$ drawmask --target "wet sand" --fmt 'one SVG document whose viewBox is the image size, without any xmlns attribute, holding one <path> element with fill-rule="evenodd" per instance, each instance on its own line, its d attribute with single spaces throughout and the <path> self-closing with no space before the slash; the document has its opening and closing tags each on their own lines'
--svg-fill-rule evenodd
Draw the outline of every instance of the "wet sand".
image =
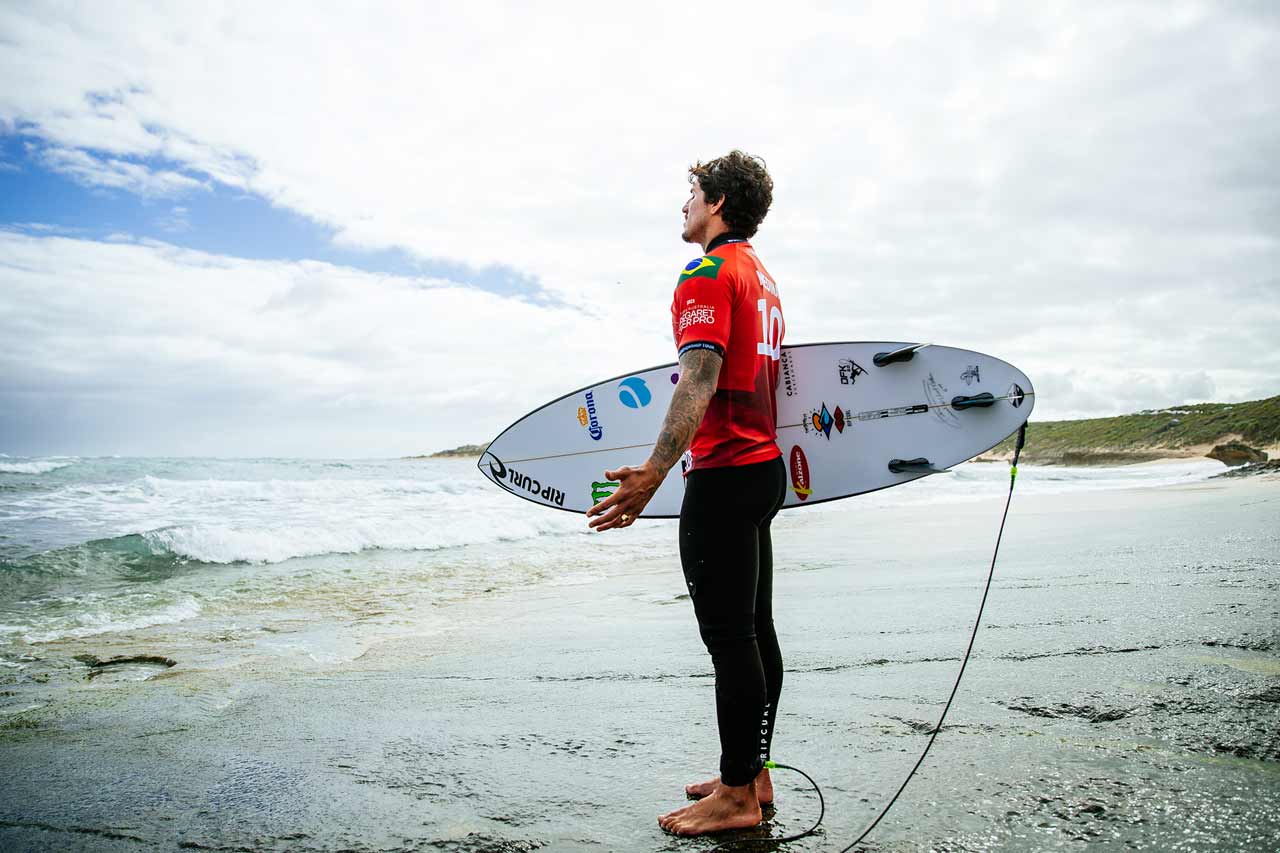
<svg viewBox="0 0 1280 853">
<path fill-rule="evenodd" d="M 683 802 L 682 786 L 711 772 L 717 755 L 710 663 L 700 645 L 673 548 L 598 582 L 538 586 L 449 605 L 449 629 L 379 641 L 355 661 L 330 665 L 149 647 L 129 640 L 68 642 L 48 651 L 59 663 L 38 707 L 0 720 L 0 849 L 84 849 L 567 851 L 705 850 L 713 841 L 672 839 L 656 827 L 655 816 Z M 1280 480 L 1264 477 L 1179 487 L 1066 496 L 1015 496 L 990 602 L 974 655 L 946 726 L 919 774 L 864 850 L 929 850 L 1274 850 L 1280 820 Z M 838 850 L 872 818 L 915 760 L 950 688 L 978 602 L 1004 496 L 987 502 L 866 509 L 849 500 L 837 512 L 795 512 L 777 531 L 776 617 L 788 667 L 773 757 L 808 771 L 823 787 L 829 808 L 823 831 L 783 850 Z M 790 834 L 811 824 L 818 803 L 798 776 L 777 772 L 778 812 L 753 836 Z M 92 671 L 72 656 L 167 655 L 178 665 L 134 663 Z"/>
</svg>

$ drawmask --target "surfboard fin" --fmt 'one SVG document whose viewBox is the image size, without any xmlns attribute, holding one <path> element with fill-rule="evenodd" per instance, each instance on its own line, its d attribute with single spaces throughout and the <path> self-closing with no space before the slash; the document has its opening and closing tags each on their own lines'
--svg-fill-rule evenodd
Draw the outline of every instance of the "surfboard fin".
<svg viewBox="0 0 1280 853">
<path fill-rule="evenodd" d="M 953 409 L 961 410 L 978 407 L 991 407 L 996 401 L 994 395 L 989 392 L 983 392 L 976 395 L 968 396 L 964 395 L 953 397 L 950 404 Z"/>
<path fill-rule="evenodd" d="M 894 363 L 911 361 L 917 351 L 931 344 L 928 343 L 909 345 L 890 352 L 885 352 L 877 353 L 873 358 L 873 363 L 878 367 L 884 367 Z"/>
<path fill-rule="evenodd" d="M 910 460 L 891 459 L 888 464 L 889 470 L 893 473 L 945 473 L 951 470 L 947 468 L 939 468 L 926 458 L 921 457 Z"/>
</svg>

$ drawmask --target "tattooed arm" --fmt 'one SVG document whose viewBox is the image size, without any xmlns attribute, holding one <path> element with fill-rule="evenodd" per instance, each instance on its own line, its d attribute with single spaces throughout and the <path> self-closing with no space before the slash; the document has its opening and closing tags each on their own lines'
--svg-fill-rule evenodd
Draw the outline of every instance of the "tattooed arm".
<svg viewBox="0 0 1280 853">
<path fill-rule="evenodd" d="M 604 472 L 606 479 L 618 481 L 620 485 L 613 495 L 592 507 L 586 514 L 594 519 L 588 524 L 599 532 L 616 527 L 628 526 L 641 513 L 668 473 L 690 445 L 716 389 L 723 358 L 711 349 L 692 349 L 680 357 L 680 377 L 662 427 L 650 457 L 643 465 Z"/>
<path fill-rule="evenodd" d="M 710 349 L 695 349 L 687 352 L 680 358 L 681 374 L 649 462 L 664 477 L 689 447 L 716 390 L 720 370 L 723 360 L 719 354 Z"/>
</svg>

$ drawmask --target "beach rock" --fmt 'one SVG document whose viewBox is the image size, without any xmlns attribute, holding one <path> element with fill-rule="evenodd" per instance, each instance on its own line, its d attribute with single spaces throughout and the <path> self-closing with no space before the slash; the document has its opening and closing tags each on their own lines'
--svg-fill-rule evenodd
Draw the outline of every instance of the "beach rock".
<svg viewBox="0 0 1280 853">
<path fill-rule="evenodd" d="M 118 656 L 105 660 L 89 654 L 81 654 L 73 658 L 88 666 L 90 670 L 88 677 L 91 680 L 104 673 L 123 667 L 157 667 L 164 669 L 176 666 L 176 661 L 167 657 L 156 655 L 142 655 Z"/>
<path fill-rule="evenodd" d="M 1251 463 L 1267 462 L 1269 457 L 1267 453 L 1239 442 L 1231 442 L 1224 444 L 1217 445 L 1205 456 L 1220 461 L 1229 466 L 1234 467 Z"/>
<path fill-rule="evenodd" d="M 1072 717 L 1083 719 L 1091 723 L 1113 722 L 1131 716 L 1135 709 L 1111 708 L 1101 708 L 1090 705 L 1077 705 L 1066 703 L 1059 703 L 1049 706 L 1033 705 L 1026 696 L 1005 705 L 1008 709 L 1034 716 L 1054 719 Z"/>
<path fill-rule="evenodd" d="M 1259 462 L 1242 465 L 1214 475 L 1215 478 L 1245 477 L 1266 474 L 1280 473 L 1280 459 L 1263 462 Z"/>
</svg>

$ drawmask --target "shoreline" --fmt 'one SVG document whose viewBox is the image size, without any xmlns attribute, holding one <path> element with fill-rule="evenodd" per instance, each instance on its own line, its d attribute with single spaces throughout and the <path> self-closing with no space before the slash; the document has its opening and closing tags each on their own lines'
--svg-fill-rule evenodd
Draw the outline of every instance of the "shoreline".
<svg viewBox="0 0 1280 853">
<path fill-rule="evenodd" d="M 86 850 L 202 848 L 498 851 L 683 850 L 692 843 L 662 835 L 653 817 L 682 802 L 681 785 L 714 769 L 716 743 L 710 663 L 699 642 L 675 556 L 674 529 L 655 527 L 651 554 L 598 577 L 561 577 L 398 615 L 396 637 L 370 633 L 359 655 L 327 663 L 280 651 L 323 624 L 301 624 L 272 648 L 196 662 L 163 629 L 57 643 L 47 655 L 92 654 L 99 663 L 129 653 L 165 653 L 177 663 L 140 680 L 88 676 L 87 663 L 73 660 L 44 706 L 11 717 L 0 731 L 0 847 L 27 851 L 71 844 Z M 1280 625 L 1273 606 L 1280 579 L 1273 508 L 1280 493 L 1272 477 L 1015 497 L 976 651 L 943 732 L 924 766 L 870 842 L 886 849 L 1072 850 L 1085 840 L 1152 848 L 1255 849 L 1280 829 L 1270 798 L 1280 783 L 1280 757 L 1272 736 L 1280 716 Z M 824 834 L 788 846 L 814 852 L 853 838 L 901 781 L 949 689 L 977 604 L 1002 497 L 993 486 L 991 500 L 920 507 L 846 504 L 837 511 L 798 513 L 777 528 L 776 615 L 788 668 L 774 757 L 815 775 L 829 800 Z M 761 834 L 774 837 L 808 828 L 817 805 L 804 780 L 779 772 L 777 811 Z M 587 559 L 609 564 L 618 542 L 600 536 Z M 204 634 L 185 638 L 212 653 L 236 644 Z"/>
<path fill-rule="evenodd" d="M 1176 448 L 1146 447 L 1127 449 L 1097 448 L 1081 448 L 1059 451 L 1037 453 L 1029 439 L 1020 459 L 1022 464 L 1058 467 L 1092 467 L 1121 466 L 1168 462 L 1183 462 L 1193 460 L 1205 460 L 1221 462 L 1224 470 L 1246 467 L 1246 463 L 1230 465 L 1208 455 L 1218 443 Z M 1012 462 L 1013 450 L 1002 451 L 989 450 L 968 461 L 981 463 Z M 1272 462 L 1280 457 L 1280 443 L 1259 448 Z"/>
</svg>

